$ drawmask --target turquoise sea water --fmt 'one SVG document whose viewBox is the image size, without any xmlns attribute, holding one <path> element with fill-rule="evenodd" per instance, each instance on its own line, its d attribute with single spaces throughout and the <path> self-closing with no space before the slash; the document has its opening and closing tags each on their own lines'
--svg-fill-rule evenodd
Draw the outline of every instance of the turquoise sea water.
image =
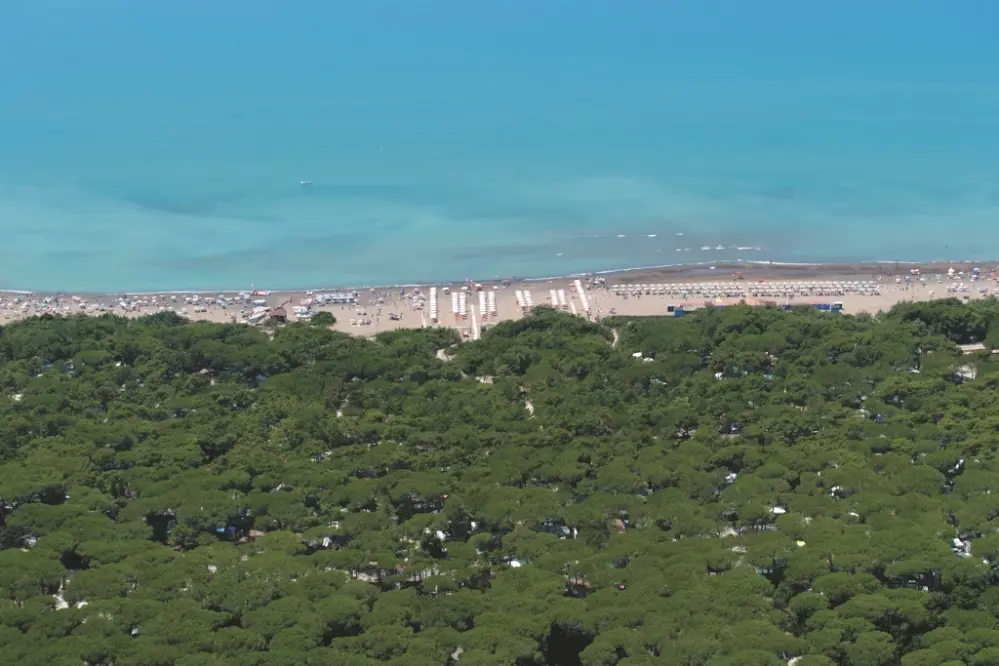
<svg viewBox="0 0 999 666">
<path fill-rule="evenodd" d="M 505 0 L 491 3 L 445 0 L 292 1 L 3 0 L 0 17 L 0 288 L 130 290 L 358 285 L 504 276 L 540 276 L 648 265 L 727 260 L 825 261 L 999 259 L 999 4 L 992 0 L 842 0 L 836 3 L 727 0 Z"/>
</svg>

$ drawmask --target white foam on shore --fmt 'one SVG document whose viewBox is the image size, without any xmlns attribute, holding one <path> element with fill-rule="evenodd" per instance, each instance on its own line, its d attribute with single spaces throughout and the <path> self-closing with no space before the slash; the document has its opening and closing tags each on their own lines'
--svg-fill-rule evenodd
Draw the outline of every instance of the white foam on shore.
<svg viewBox="0 0 999 666">
<path fill-rule="evenodd" d="M 836 265 L 834 264 L 828 264 L 805 262 L 783 262 L 760 260 L 748 260 L 742 263 L 753 265 L 766 266 L 804 267 L 813 267 L 825 265 Z M 876 263 L 874 262 L 862 262 L 865 263 Z"/>
<path fill-rule="evenodd" d="M 755 268 L 806 268 L 827 269 L 834 272 L 847 268 L 857 268 L 865 266 L 933 266 L 962 265 L 999 266 L 999 260 L 985 260 L 965 259 L 922 261 L 900 260 L 884 260 L 849 262 L 796 262 L 736 259 L 647 265 L 535 277 L 514 276 L 477 280 L 481 284 L 541 282 L 650 271 L 673 270 L 685 270 L 697 271 L 707 268 L 724 270 L 742 267 Z M 160 296 L 201 296 L 223 294 L 251 293 L 255 290 L 267 291 L 272 295 L 292 294 L 310 291 L 316 292 L 333 291 L 362 291 L 426 288 L 433 286 L 461 285 L 465 281 L 456 279 L 435 281 L 381 285 L 308 287 L 270 289 L 255 287 L 189 290 L 143 291 L 124 290 L 109 292 L 96 292 L 65 290 L 52 291 L 46 290 L 37 291 L 8 288 L 0 288 L 0 294 L 28 296 L 62 294 L 95 297 L 109 297 L 123 295 L 137 297 Z"/>
</svg>

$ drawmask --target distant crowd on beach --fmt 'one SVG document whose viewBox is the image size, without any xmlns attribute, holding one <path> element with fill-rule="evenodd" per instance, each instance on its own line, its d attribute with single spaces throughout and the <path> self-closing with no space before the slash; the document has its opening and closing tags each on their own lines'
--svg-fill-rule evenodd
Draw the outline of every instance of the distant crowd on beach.
<svg viewBox="0 0 999 666">
<path fill-rule="evenodd" d="M 997 270 L 973 267 L 925 267 L 901 269 L 894 274 L 845 275 L 812 267 L 795 275 L 792 270 L 746 273 L 739 270 L 706 279 L 701 270 L 695 276 L 681 271 L 635 271 L 552 280 L 473 282 L 407 287 L 338 290 L 279 291 L 253 290 L 212 294 L 178 293 L 108 295 L 0 293 L 0 324 L 39 315 L 106 314 L 134 317 L 169 311 L 193 320 L 262 325 L 311 320 L 319 311 L 334 314 L 336 330 L 365 336 L 396 328 L 453 327 L 468 339 L 475 339 L 496 322 L 523 317 L 537 306 L 545 305 L 593 320 L 610 315 L 654 316 L 666 314 L 674 309 L 742 303 L 754 305 L 827 304 L 847 313 L 885 311 L 900 302 L 944 298 L 976 299 L 992 295 L 998 287 Z"/>
</svg>

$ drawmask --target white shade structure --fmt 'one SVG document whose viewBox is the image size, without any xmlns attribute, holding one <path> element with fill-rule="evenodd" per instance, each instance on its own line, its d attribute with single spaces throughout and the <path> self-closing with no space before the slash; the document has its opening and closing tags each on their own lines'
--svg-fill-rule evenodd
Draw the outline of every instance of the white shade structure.
<svg viewBox="0 0 999 666">
<path fill-rule="evenodd" d="M 438 292 L 437 287 L 430 287 L 429 306 L 429 312 L 430 320 L 435 323 L 439 320 Z"/>
<path fill-rule="evenodd" d="M 587 295 L 580 279 L 574 279 L 574 285 L 581 302 L 584 312 L 590 313 L 591 309 Z"/>
</svg>

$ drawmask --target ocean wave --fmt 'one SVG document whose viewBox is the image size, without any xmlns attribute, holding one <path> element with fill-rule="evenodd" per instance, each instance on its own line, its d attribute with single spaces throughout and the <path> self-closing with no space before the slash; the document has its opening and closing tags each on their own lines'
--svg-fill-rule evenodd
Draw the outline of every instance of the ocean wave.
<svg viewBox="0 0 999 666">
<path fill-rule="evenodd" d="M 899 236 L 902 222 L 895 216 L 857 218 L 802 208 L 776 215 L 754 203 L 747 212 L 726 199 L 712 201 L 637 179 L 582 179 L 561 190 L 549 191 L 538 208 L 531 193 L 508 183 L 494 186 L 510 195 L 512 210 L 547 210 L 554 218 L 505 216 L 502 206 L 490 218 L 483 209 L 475 215 L 445 195 L 460 197 L 460 186 L 442 192 L 440 206 L 324 195 L 318 190 L 302 197 L 295 187 L 287 197 L 258 193 L 235 204 L 219 194 L 217 214 L 174 213 L 108 195 L 105 190 L 48 186 L 14 187 L 0 185 L 0 215 L 9 244 L 0 250 L 0 285 L 45 292 L 106 293 L 232 293 L 255 285 L 294 291 L 308 286 L 379 288 L 404 288 L 424 284 L 454 284 L 464 277 L 544 276 L 537 281 L 576 275 L 634 270 L 627 266 L 696 266 L 709 263 L 803 266 L 862 262 L 894 252 L 910 261 L 878 260 L 867 263 L 910 265 L 950 263 L 939 255 L 973 255 L 975 249 L 999 242 L 996 227 L 981 230 L 973 221 L 991 219 L 989 208 L 955 209 L 951 225 L 929 214 L 917 224 L 931 232 Z M 681 254 L 678 262 L 658 263 L 670 250 Z M 184 203 L 183 191 L 167 201 Z M 952 238 L 955 225 L 968 231 Z M 594 183 L 600 192 L 585 192 Z"/>
</svg>

